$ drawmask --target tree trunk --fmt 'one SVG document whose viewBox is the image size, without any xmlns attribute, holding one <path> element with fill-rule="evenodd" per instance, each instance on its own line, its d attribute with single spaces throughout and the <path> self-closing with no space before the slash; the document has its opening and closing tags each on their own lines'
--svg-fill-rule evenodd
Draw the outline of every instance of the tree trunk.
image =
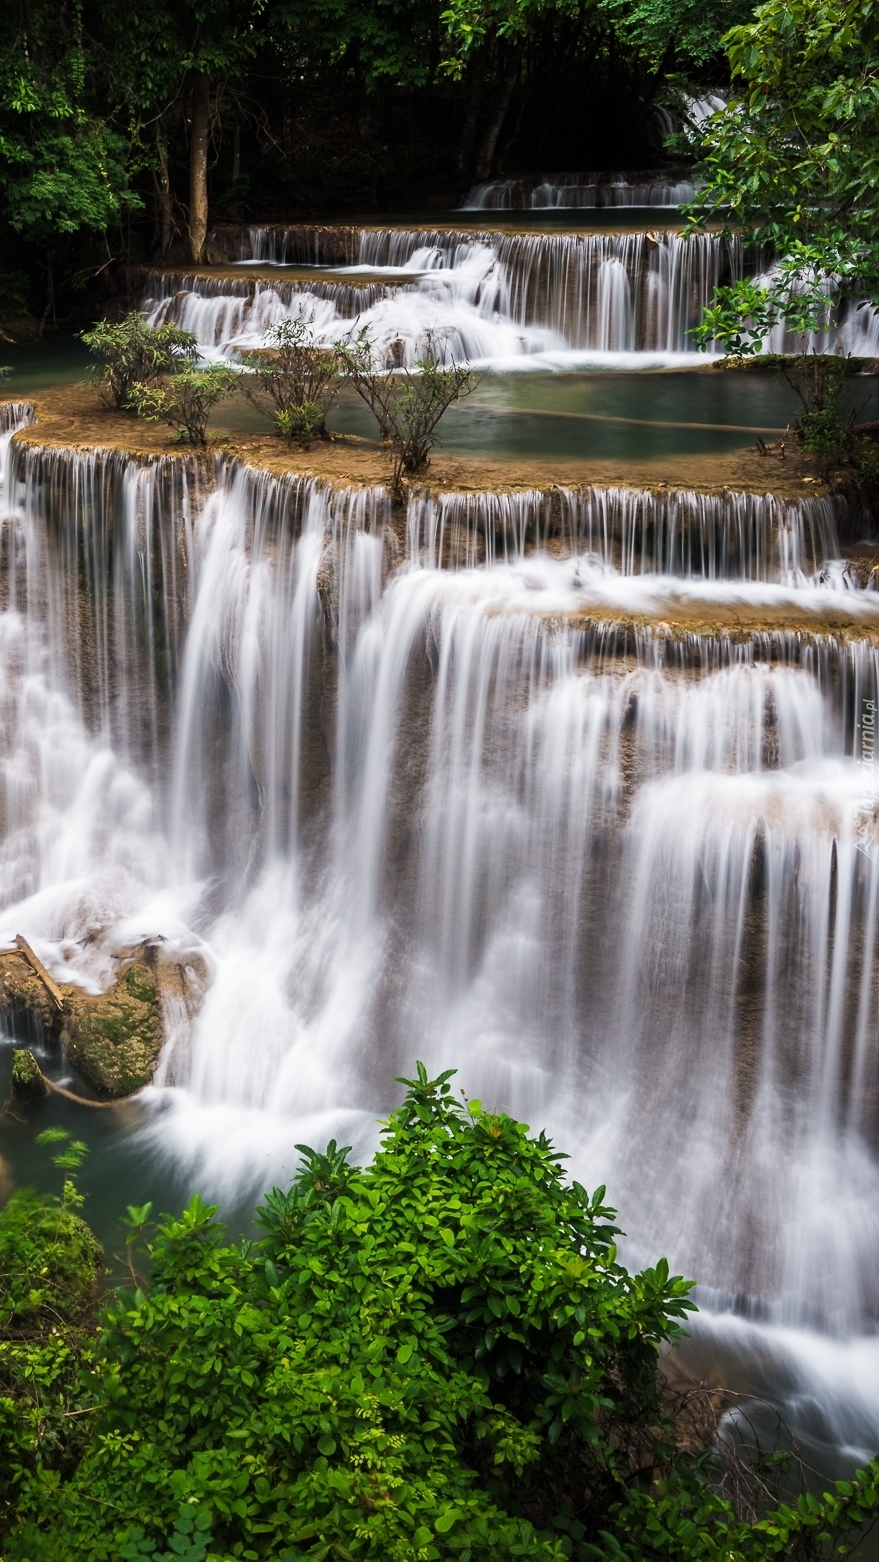
<svg viewBox="0 0 879 1562">
<path fill-rule="evenodd" d="M 495 151 L 516 83 L 518 74 L 517 70 L 509 73 L 501 85 L 500 94 L 479 148 L 473 169 L 475 180 L 482 181 L 489 178 Z"/>
<path fill-rule="evenodd" d="M 159 221 L 161 252 L 162 259 L 166 257 L 171 245 L 173 233 L 173 219 L 167 146 L 164 136 L 161 136 L 158 143 L 159 161 L 159 171 L 154 175 L 156 186 L 159 209 Z"/>
<path fill-rule="evenodd" d="M 193 265 L 204 264 L 208 217 L 207 172 L 208 150 L 210 134 L 210 87 L 208 75 L 200 72 L 195 75 L 193 88 L 190 151 L 190 204 L 189 221 L 190 255 Z"/>
<path fill-rule="evenodd" d="M 240 122 L 236 120 L 234 127 L 233 136 L 232 175 L 231 175 L 233 190 L 237 187 L 240 177 L 240 144 L 241 140 L 240 129 Z"/>
</svg>

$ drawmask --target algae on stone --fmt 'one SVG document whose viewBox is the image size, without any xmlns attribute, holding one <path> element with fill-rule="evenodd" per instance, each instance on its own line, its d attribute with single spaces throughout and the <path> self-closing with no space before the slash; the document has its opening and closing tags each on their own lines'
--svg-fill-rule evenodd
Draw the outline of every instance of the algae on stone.
<svg viewBox="0 0 879 1562">
<path fill-rule="evenodd" d="M 64 990 L 66 1016 L 64 1036 L 69 1061 L 97 1092 L 117 1098 L 133 1094 L 151 1082 L 162 1046 L 158 987 L 154 973 L 141 961 L 129 965 L 112 989 L 96 998 L 69 984 Z"/>
<path fill-rule="evenodd" d="M 21 1048 L 13 1050 L 11 1082 L 13 1094 L 21 1101 L 30 1101 L 39 1099 L 48 1094 L 48 1086 L 34 1054 L 28 1049 Z"/>
</svg>

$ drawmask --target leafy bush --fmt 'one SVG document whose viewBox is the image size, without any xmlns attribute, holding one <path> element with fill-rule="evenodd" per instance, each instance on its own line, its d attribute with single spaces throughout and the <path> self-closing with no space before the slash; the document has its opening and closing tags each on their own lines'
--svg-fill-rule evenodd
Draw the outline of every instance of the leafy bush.
<svg viewBox="0 0 879 1562">
<path fill-rule="evenodd" d="M 876 440 L 867 436 L 862 436 L 856 440 L 855 453 L 859 475 L 863 484 L 875 493 L 879 488 L 879 445 Z"/>
<path fill-rule="evenodd" d="M 87 1430 L 81 1372 L 89 1360 L 96 1285 L 103 1266 L 102 1250 L 85 1222 L 76 1214 L 79 1196 L 68 1178 L 61 1199 L 24 1190 L 15 1192 L 0 1213 L 0 1535 L 5 1533 L 24 1495 L 38 1478 L 42 1483 L 76 1467 Z M 74 1142 L 54 1158 L 67 1172 L 78 1164 L 85 1147 Z M 59 1129 L 40 1136 L 43 1143 L 64 1142 L 68 1136 Z"/>
<path fill-rule="evenodd" d="M 239 381 L 242 393 L 258 411 L 273 420 L 277 434 L 307 446 L 315 438 L 330 438 L 325 420 L 340 391 L 342 363 L 339 352 L 318 342 L 311 327 L 302 319 L 286 319 L 271 326 L 264 334 L 265 350 L 241 355 L 250 372 Z"/>
<path fill-rule="evenodd" d="M 147 422 L 164 422 L 173 429 L 181 442 L 204 445 L 210 413 L 219 402 L 235 393 L 239 379 L 233 370 L 221 365 L 212 365 L 204 368 L 187 367 L 161 384 L 139 384 L 132 387 L 129 400 L 135 409 Z"/>
<path fill-rule="evenodd" d="M 855 424 L 856 410 L 850 388 L 850 377 L 856 364 L 845 355 L 804 352 L 796 354 L 763 354 L 762 364 L 779 372 L 794 392 L 803 410 L 794 428 L 800 445 L 808 453 L 817 456 L 826 474 L 833 467 L 850 461 L 860 477 L 866 476 L 861 463 L 870 463 L 870 452 L 857 434 Z M 731 367 L 745 367 L 754 357 L 750 346 L 729 352 L 726 362 Z M 730 340 L 734 347 L 738 339 L 733 335 Z"/>
<path fill-rule="evenodd" d="M 439 337 L 428 331 L 424 352 L 411 369 L 380 358 L 368 332 L 363 331 L 350 343 L 340 345 L 339 351 L 348 377 L 378 422 L 381 439 L 391 447 L 394 461 L 392 487 L 395 497 L 401 498 L 403 474 L 417 473 L 428 465 L 439 421 L 450 405 L 472 393 L 479 380 L 466 364 L 445 364 Z"/>
<path fill-rule="evenodd" d="M 118 323 L 101 320 L 90 331 L 82 333 L 82 341 L 100 362 L 91 375 L 105 404 L 124 410 L 135 410 L 133 392 L 135 387 L 155 384 L 161 378 L 188 364 L 196 354 L 197 340 L 194 334 L 171 323 L 151 328 L 139 311 L 133 311 Z"/>
<path fill-rule="evenodd" d="M 720 1494 L 710 1458 L 681 1455 L 658 1387 L 657 1348 L 676 1336 L 690 1306 L 687 1281 L 670 1277 L 666 1263 L 632 1276 L 617 1261 L 612 1210 L 561 1175 L 562 1156 L 519 1122 L 455 1100 L 446 1073 L 431 1082 L 420 1064 L 370 1166 L 361 1171 L 332 1143 L 322 1155 L 302 1145 L 303 1167 L 289 1191 L 273 1190 L 258 1213 L 262 1240 L 228 1245 L 212 1213 L 196 1197 L 180 1220 L 163 1220 L 150 1236 L 150 1206 L 129 1211 L 131 1245 L 146 1241 L 151 1277 L 105 1313 L 91 1381 L 86 1448 L 77 1472 L 63 1480 L 45 1469 L 21 1492 L 21 1524 L 5 1548 L 6 1562 L 264 1562 L 608 1562 L 767 1562 L 778 1557 L 817 1558 L 832 1544 L 841 1555 L 879 1501 L 879 1466 L 873 1463 L 820 1498 L 810 1494 L 746 1523 Z"/>
</svg>

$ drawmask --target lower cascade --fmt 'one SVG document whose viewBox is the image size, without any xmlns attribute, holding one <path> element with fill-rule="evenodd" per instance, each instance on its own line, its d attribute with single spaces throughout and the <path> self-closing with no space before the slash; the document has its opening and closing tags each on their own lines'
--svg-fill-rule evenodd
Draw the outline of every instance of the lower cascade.
<svg viewBox="0 0 879 1562">
<path fill-rule="evenodd" d="M 831 500 L 596 489 L 411 498 L 403 514 L 380 488 L 335 490 L 311 478 L 274 479 L 239 464 L 77 453 L 10 442 L 8 423 L 2 522 L 0 938 L 23 937 L 56 982 L 104 993 L 134 961 L 153 972 L 164 1040 L 142 1132 L 210 1191 L 231 1197 L 276 1181 L 296 1142 L 373 1144 L 389 1078 L 420 1055 L 433 1068 L 460 1066 L 465 1089 L 547 1126 L 572 1151 L 574 1174 L 610 1185 L 636 1259 L 667 1251 L 675 1269 L 700 1276 L 703 1307 L 692 1350 L 714 1334 L 734 1356 L 768 1328 L 788 1355 L 791 1404 L 817 1371 L 832 1381 L 809 1435 L 829 1442 L 844 1374 L 875 1373 L 873 1325 L 879 1270 L 875 939 L 879 914 L 879 848 L 862 759 L 879 701 L 879 599 L 870 574 L 842 560 L 848 515 Z M 865 1403 L 860 1439 L 870 1452 L 879 1418 Z"/>
</svg>

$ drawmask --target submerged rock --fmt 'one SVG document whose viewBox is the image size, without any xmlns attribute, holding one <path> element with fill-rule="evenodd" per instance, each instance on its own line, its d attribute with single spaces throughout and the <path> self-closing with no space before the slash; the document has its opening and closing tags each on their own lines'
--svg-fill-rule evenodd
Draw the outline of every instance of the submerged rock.
<svg viewBox="0 0 879 1562">
<path fill-rule="evenodd" d="M 20 1048 L 13 1051 L 11 1083 L 13 1094 L 18 1100 L 28 1102 L 39 1099 L 48 1094 L 49 1087 L 34 1055 L 29 1049 Z"/>
<path fill-rule="evenodd" d="M 144 961 L 134 961 L 109 991 L 98 996 L 89 995 L 79 988 L 68 986 L 64 989 L 65 1010 L 64 1037 L 69 1061 L 97 1092 L 117 1098 L 133 1094 L 151 1082 L 163 1043 L 158 984 L 154 973 Z"/>
</svg>

